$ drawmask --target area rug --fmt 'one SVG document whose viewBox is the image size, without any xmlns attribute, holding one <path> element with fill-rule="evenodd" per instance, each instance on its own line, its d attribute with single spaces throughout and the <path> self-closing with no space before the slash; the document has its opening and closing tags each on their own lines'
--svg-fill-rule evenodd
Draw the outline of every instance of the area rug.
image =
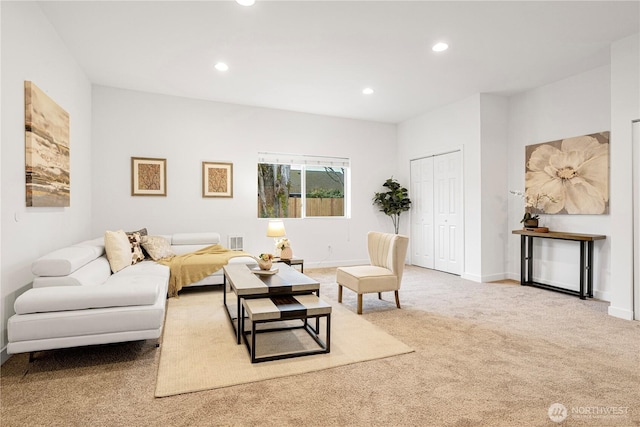
<svg viewBox="0 0 640 427">
<path fill-rule="evenodd" d="M 178 298 L 169 298 L 156 385 L 155 396 L 162 397 L 223 387 L 306 373 L 364 361 L 378 359 L 413 352 L 411 348 L 364 319 L 338 304 L 332 304 L 331 336 L 331 353 L 321 354 L 252 364 L 246 346 L 236 344 L 234 333 L 223 307 L 223 295 L 220 289 L 206 291 L 185 292 Z M 258 334 L 258 339 L 273 340 L 271 344 L 295 346 L 303 345 L 299 331 Z"/>
</svg>

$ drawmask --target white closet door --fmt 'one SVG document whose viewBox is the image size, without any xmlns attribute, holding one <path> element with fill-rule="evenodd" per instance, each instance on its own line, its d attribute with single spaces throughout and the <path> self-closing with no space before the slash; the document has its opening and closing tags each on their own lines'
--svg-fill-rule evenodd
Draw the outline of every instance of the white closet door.
<svg viewBox="0 0 640 427">
<path fill-rule="evenodd" d="M 411 244 L 412 252 L 411 261 L 413 265 L 434 269 L 434 225 L 433 220 L 434 216 L 433 207 L 433 157 L 411 160 L 411 197 L 412 201 L 411 218 Z"/>
<path fill-rule="evenodd" d="M 462 268 L 461 262 L 462 258 L 462 235 L 461 231 L 462 219 L 462 191 L 461 155 L 459 151 L 440 155 L 434 157 L 434 204 L 435 214 L 434 218 L 435 224 L 435 269 L 454 274 L 461 274 Z"/>
</svg>

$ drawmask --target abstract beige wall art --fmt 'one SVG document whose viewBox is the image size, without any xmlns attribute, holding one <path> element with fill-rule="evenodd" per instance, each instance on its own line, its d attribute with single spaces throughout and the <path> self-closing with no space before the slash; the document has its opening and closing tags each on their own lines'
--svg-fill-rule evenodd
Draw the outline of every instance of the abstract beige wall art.
<svg viewBox="0 0 640 427">
<path fill-rule="evenodd" d="M 132 173 L 131 184 L 131 196 L 166 196 L 166 159 L 153 158 L 131 157 L 131 169 Z"/>
<path fill-rule="evenodd" d="M 601 132 L 561 140 L 527 146 L 525 150 L 526 161 L 525 192 L 529 200 L 541 199 L 541 205 L 531 213 L 562 214 L 608 214 L 609 207 L 609 132 Z M 536 197 L 542 195 L 549 197 Z"/>
<path fill-rule="evenodd" d="M 225 163 L 203 162 L 203 197 L 233 197 L 233 163 Z"/>
<path fill-rule="evenodd" d="M 70 173 L 69 114 L 59 106 L 32 82 L 24 81 L 25 95 L 25 162 L 26 184 L 26 207 L 70 207 Z"/>
</svg>

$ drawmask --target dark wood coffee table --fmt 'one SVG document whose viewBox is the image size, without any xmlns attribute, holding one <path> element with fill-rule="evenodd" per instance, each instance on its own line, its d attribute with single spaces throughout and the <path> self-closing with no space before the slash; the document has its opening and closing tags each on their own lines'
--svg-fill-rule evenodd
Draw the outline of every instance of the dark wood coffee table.
<svg viewBox="0 0 640 427">
<path fill-rule="evenodd" d="M 315 293 L 318 297 L 320 293 L 320 283 L 293 268 L 280 262 L 276 267 L 280 270 L 274 275 L 260 275 L 253 273 L 250 269 L 255 268 L 257 264 L 231 264 L 224 266 L 224 294 L 223 299 L 225 308 L 237 339 L 237 344 L 241 344 L 241 332 L 242 322 L 238 320 L 241 315 L 241 305 L 243 299 L 264 298 L 279 295 L 297 295 Z M 231 312 L 227 302 L 227 282 L 229 285 L 230 291 L 234 293 L 236 298 L 235 317 Z"/>
</svg>

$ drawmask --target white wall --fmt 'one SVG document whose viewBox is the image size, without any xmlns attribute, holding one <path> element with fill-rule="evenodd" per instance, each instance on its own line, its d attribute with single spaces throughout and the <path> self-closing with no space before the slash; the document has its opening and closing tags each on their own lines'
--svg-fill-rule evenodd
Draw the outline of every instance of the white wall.
<svg viewBox="0 0 640 427">
<path fill-rule="evenodd" d="M 505 232 L 506 216 L 506 183 L 508 99 L 500 96 L 485 94 L 479 94 L 401 123 L 398 128 L 399 175 L 408 180 L 409 160 L 457 149 L 463 149 L 464 261 L 462 277 L 476 281 L 487 281 L 503 279 L 505 275 L 504 253 L 508 237 Z"/>
<path fill-rule="evenodd" d="M 221 232 L 224 245 L 229 234 L 240 234 L 245 236 L 245 250 L 255 254 L 273 250 L 273 239 L 266 236 L 267 219 L 257 219 L 257 152 L 262 151 L 348 157 L 352 163 L 352 219 L 285 219 L 285 227 L 295 255 L 302 256 L 308 266 L 347 264 L 367 260 L 366 232 L 370 230 L 393 232 L 391 219 L 377 211 L 371 202 L 374 192 L 383 190 L 382 183 L 396 172 L 396 126 L 392 125 L 158 95 L 98 86 L 93 87 L 93 211 L 92 232 L 94 236 L 102 235 L 107 228 L 131 230 L 146 227 L 153 235 L 207 230 Z M 131 156 L 167 158 L 167 197 L 131 197 Z M 202 198 L 201 161 L 233 162 L 234 175 L 233 198 Z"/>
<path fill-rule="evenodd" d="M 505 166 L 508 162 L 508 98 L 495 95 L 481 94 L 480 100 L 481 130 L 481 205 L 480 209 L 481 221 L 481 272 L 481 281 L 486 282 L 504 279 L 506 270 L 505 256 L 510 236 L 510 232 L 504 229 L 507 223 L 508 201 L 507 170 Z"/>
<path fill-rule="evenodd" d="M 410 160 L 458 149 L 463 149 L 463 174 L 464 226 L 463 230 L 465 250 L 462 277 L 480 282 L 482 276 L 480 224 L 481 220 L 478 210 L 481 204 L 480 135 L 480 95 L 475 95 L 466 99 L 398 124 L 398 177 L 401 182 L 410 183 Z"/>
<path fill-rule="evenodd" d="M 611 129 L 613 141 L 611 145 L 611 221 L 611 271 L 610 301 L 609 314 L 626 319 L 633 319 L 633 229 L 632 187 L 630 183 L 632 175 L 632 120 L 640 119 L 640 33 L 611 44 Z"/>
<path fill-rule="evenodd" d="M 605 66 L 526 92 L 510 98 L 508 174 L 509 189 L 524 191 L 525 146 L 593 133 L 611 130 L 610 115 L 610 68 Z M 611 268 L 611 215 L 541 215 L 542 225 L 558 231 L 606 235 L 608 239 L 594 242 L 594 297 L 610 300 L 612 287 Z M 533 277 L 537 281 L 575 290 L 579 289 L 579 246 L 578 242 L 534 239 L 534 266 Z M 511 278 L 520 280 L 520 236 L 512 235 L 509 240 L 508 261 Z M 524 211 L 523 200 L 511 195 L 509 202 L 508 231 L 521 228 L 520 221 Z M 610 147 L 612 153 L 620 143 L 616 135 L 611 135 Z M 610 200 L 611 212 L 621 201 L 612 194 Z M 609 188 L 613 189 L 621 182 L 612 179 Z M 611 168 L 615 170 L 615 163 L 611 161 Z"/>
<path fill-rule="evenodd" d="M 34 259 L 52 250 L 87 237 L 90 231 L 91 211 L 91 84 L 34 2 L 1 2 L 1 50 L 2 60 L 1 89 L 2 149 L 1 166 L 1 228 L 2 232 L 1 251 L 1 281 L 2 317 L 0 344 L 4 361 L 7 338 L 6 333 L 7 319 L 14 313 L 13 304 L 16 297 L 30 287 L 32 276 L 30 266 Z M 71 206 L 67 208 L 25 208 L 24 84 L 24 80 L 31 80 L 70 114 L 70 142 Z"/>
</svg>

